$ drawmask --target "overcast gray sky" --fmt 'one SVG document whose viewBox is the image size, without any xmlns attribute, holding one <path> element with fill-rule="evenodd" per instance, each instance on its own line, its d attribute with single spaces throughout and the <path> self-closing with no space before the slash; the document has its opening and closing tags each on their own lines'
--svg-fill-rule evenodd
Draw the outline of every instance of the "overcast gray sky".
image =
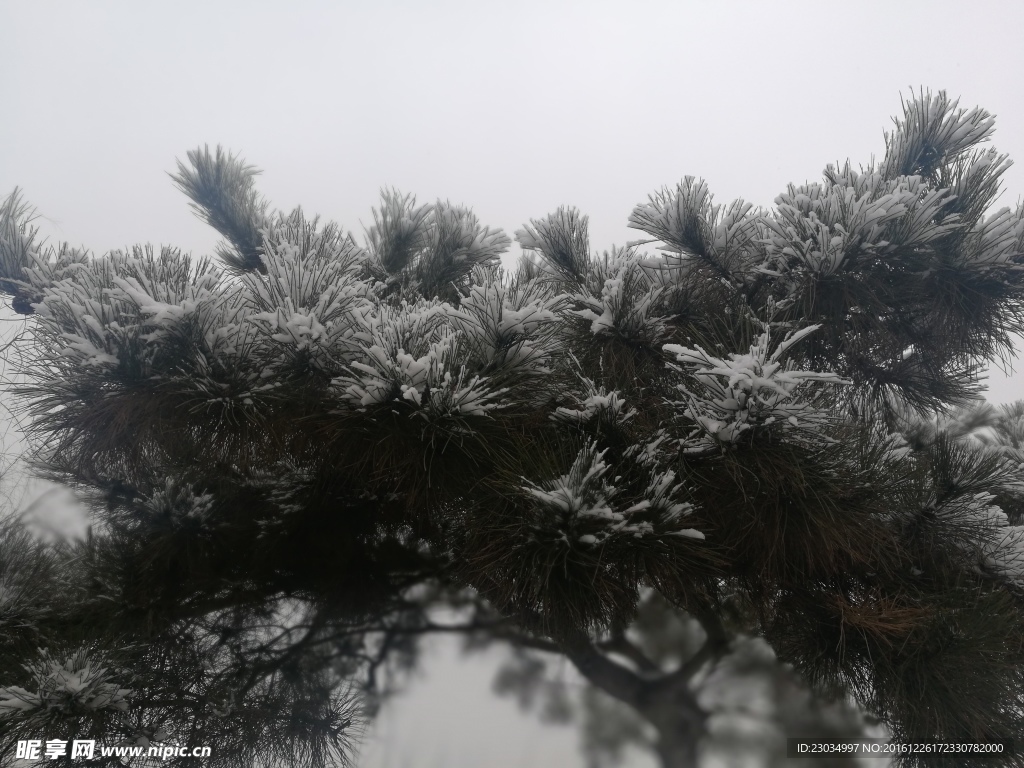
<svg viewBox="0 0 1024 768">
<path fill-rule="evenodd" d="M 630 209 L 657 189 L 688 175 L 704 176 L 720 202 L 739 197 L 767 206 L 787 183 L 819 178 L 825 164 L 848 158 L 863 163 L 884 150 L 882 135 L 911 88 L 945 89 L 967 106 L 982 105 L 998 116 L 994 145 L 1024 163 L 1024 93 L 1017 81 L 1024 68 L 1024 3 L 990 1 L 810 2 L 387 2 L 18 2 L 0 0 L 0 196 L 19 185 L 45 218 L 38 221 L 47 236 L 100 251 L 141 242 L 168 243 L 196 253 L 209 252 L 217 237 L 195 218 L 166 175 L 191 147 L 220 143 L 265 170 L 259 188 L 280 209 L 300 205 L 359 232 L 385 184 L 426 200 L 441 198 L 471 205 L 484 223 L 511 232 L 567 203 L 590 215 L 593 247 L 599 251 L 638 236 L 625 226 Z M 434 755 L 470 724 L 454 722 L 403 732 L 402 716 L 385 726 L 393 747 L 380 765 L 483 765 L 474 747 L 421 762 L 403 755 Z M 496 751 L 493 765 L 570 764 L 567 753 L 546 760 L 533 742 L 509 726 L 510 741 Z M 1014 206 L 1024 192 L 1024 166 L 1015 166 L 1007 175 L 1003 204 Z M 427 703 L 454 691 L 435 675 L 422 696 Z M 1015 399 L 1019 393 L 997 375 L 992 399 Z M 487 681 L 482 679 L 477 697 L 487 698 Z"/>
</svg>

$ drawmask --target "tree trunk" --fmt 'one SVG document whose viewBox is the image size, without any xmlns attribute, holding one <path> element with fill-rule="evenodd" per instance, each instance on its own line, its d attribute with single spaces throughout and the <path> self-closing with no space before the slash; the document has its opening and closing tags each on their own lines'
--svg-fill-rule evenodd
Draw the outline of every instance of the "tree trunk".
<svg viewBox="0 0 1024 768">
<path fill-rule="evenodd" d="M 661 768 L 698 768 L 698 740 L 690 734 L 675 733 L 660 733 L 656 746 L 656 752 Z"/>
<path fill-rule="evenodd" d="M 648 677 L 642 676 L 610 659 L 588 643 L 580 643 L 566 650 L 567 656 L 590 683 L 633 708 L 657 730 L 658 738 L 655 748 L 662 768 L 698 768 L 700 742 L 706 731 L 707 713 L 699 706 L 694 693 L 689 687 L 688 675 L 674 674 Z"/>
<path fill-rule="evenodd" d="M 668 689 L 662 688 L 640 712 L 655 728 L 658 735 L 655 749 L 662 768 L 697 768 L 699 764 L 700 745 L 702 738 L 706 735 L 708 714 L 699 707 L 693 694 L 682 680 L 674 680 Z"/>
</svg>

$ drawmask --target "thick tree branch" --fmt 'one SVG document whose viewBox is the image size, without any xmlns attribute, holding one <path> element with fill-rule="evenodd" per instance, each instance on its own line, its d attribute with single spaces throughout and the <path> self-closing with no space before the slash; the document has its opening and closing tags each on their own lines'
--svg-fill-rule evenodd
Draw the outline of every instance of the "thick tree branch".
<svg viewBox="0 0 1024 768">
<path fill-rule="evenodd" d="M 706 663 L 716 661 L 728 652 L 730 645 L 730 637 L 719 616 L 710 612 L 703 612 L 694 615 L 705 631 L 706 637 L 705 641 L 699 650 L 691 657 L 682 663 L 679 668 L 664 679 L 664 683 L 670 687 L 681 682 L 688 682 Z"/>
<path fill-rule="evenodd" d="M 589 682 L 620 701 L 638 709 L 643 709 L 650 690 L 650 682 L 645 680 L 627 668 L 613 661 L 603 654 L 588 639 L 580 638 L 563 650 L 565 654 L 577 669 Z"/>
<path fill-rule="evenodd" d="M 664 674 L 662 668 L 654 662 L 637 646 L 630 641 L 622 631 L 613 634 L 610 639 L 596 644 L 599 649 L 619 654 L 632 662 L 640 672 L 647 676 Z"/>
</svg>

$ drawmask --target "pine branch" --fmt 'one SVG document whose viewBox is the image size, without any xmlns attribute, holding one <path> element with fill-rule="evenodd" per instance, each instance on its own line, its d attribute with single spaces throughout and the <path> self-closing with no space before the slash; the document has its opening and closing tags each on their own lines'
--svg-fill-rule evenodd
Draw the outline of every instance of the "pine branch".
<svg viewBox="0 0 1024 768">
<path fill-rule="evenodd" d="M 25 270 L 35 266 L 35 257 L 39 247 L 35 243 L 39 229 L 30 225 L 35 217 L 35 209 L 25 201 L 19 189 L 15 188 L 0 204 L 0 291 L 12 295 L 11 307 L 17 312 L 26 315 L 33 314 L 32 300 L 37 298 Z"/>
<path fill-rule="evenodd" d="M 631 661 L 642 675 L 652 676 L 664 674 L 662 668 L 653 661 L 635 644 L 630 641 L 623 632 L 614 632 L 610 639 L 596 643 L 596 647 L 601 650 L 619 654 Z"/>
<path fill-rule="evenodd" d="M 533 220 L 515 233 L 516 240 L 525 251 L 539 253 L 547 266 L 559 279 L 578 285 L 584 285 L 591 259 L 588 231 L 588 217 L 581 215 L 577 209 L 561 207 L 557 212 L 542 220 Z"/>
<path fill-rule="evenodd" d="M 706 638 L 699 650 L 689 658 L 685 660 L 676 671 L 666 676 L 663 680 L 663 684 L 670 687 L 689 681 L 710 662 L 714 662 L 722 658 L 729 650 L 731 646 L 731 639 L 720 617 L 710 612 L 700 612 L 695 615 L 705 632 Z"/>
<path fill-rule="evenodd" d="M 268 204 L 256 192 L 253 180 L 261 171 L 245 163 L 236 156 L 225 152 L 219 145 L 212 156 L 208 145 L 200 149 L 190 150 L 187 155 L 191 168 L 178 161 L 178 175 L 170 174 L 176 186 L 192 201 L 190 205 L 198 216 L 224 236 L 231 247 L 219 247 L 218 254 L 229 266 L 237 270 L 266 272 L 261 260 L 262 246 L 261 230 L 266 226 Z"/>
<path fill-rule="evenodd" d="M 994 129 L 994 117 L 984 110 L 976 107 L 970 110 L 958 109 L 958 101 L 951 101 L 944 90 L 934 95 L 922 88 L 916 98 L 903 102 L 904 115 L 902 120 L 894 118 L 895 132 L 886 135 L 886 155 L 880 170 L 888 177 L 919 175 L 932 178 L 942 165 L 956 160 L 965 152 L 989 138 Z"/>
<path fill-rule="evenodd" d="M 629 669 L 613 661 L 596 649 L 586 638 L 581 637 L 566 644 L 564 654 L 573 664 L 583 677 L 606 693 L 636 709 L 643 709 L 645 702 L 645 696 L 648 689 L 647 682 Z"/>
</svg>

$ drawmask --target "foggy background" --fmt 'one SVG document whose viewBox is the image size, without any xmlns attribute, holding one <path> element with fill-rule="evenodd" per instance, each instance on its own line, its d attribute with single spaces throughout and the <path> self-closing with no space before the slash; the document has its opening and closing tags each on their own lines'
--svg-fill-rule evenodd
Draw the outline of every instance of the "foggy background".
<svg viewBox="0 0 1024 768">
<path fill-rule="evenodd" d="M 211 253 L 218 235 L 196 219 L 166 174 L 198 144 L 223 145 L 264 170 L 257 187 L 279 209 L 300 205 L 361 235 L 382 186 L 472 206 L 482 223 L 512 234 L 524 223 L 571 204 L 590 216 L 591 247 L 598 252 L 641 236 L 625 226 L 630 210 L 663 185 L 674 185 L 685 175 L 704 176 L 719 203 L 738 197 L 768 207 L 787 183 L 817 180 L 828 162 L 865 163 L 884 152 L 883 133 L 913 88 L 945 89 L 965 107 L 981 105 L 998 116 L 994 147 L 1024 161 L 1024 100 L 1017 80 L 1024 67 L 1024 3 L 923 1 L 826 3 L 820 2 L 336 2 L 0 2 L 0 197 L 19 186 L 41 215 L 37 222 L 44 236 L 101 252 L 138 243 L 171 244 L 195 254 Z M 496 656 L 460 658 L 455 644 L 437 643 L 407 697 L 397 699 L 368 733 L 360 764 L 369 768 L 582 765 L 573 728 L 544 728 L 489 692 Z M 73 533 L 82 526 L 59 492 L 34 501 L 44 489 L 7 486 L 10 503 L 31 510 L 42 525 Z M 1021 397 L 1021 380 L 992 371 L 990 400 L 1003 402 Z M 1015 206 L 1024 192 L 1024 168 L 1010 169 L 1000 205 Z M 18 451 L 16 430 L 5 414 L 0 437 L 7 452 Z M 18 326 L 4 303 L 0 333 L 11 334 Z"/>
</svg>

